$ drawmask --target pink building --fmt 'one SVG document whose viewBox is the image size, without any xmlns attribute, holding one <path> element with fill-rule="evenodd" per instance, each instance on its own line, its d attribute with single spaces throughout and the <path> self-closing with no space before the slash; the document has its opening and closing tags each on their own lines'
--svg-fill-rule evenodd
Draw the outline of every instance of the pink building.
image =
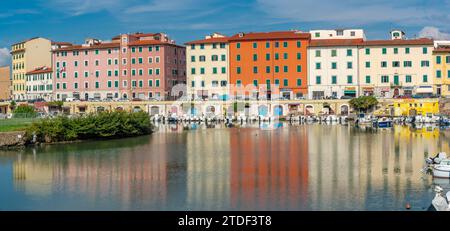
<svg viewBox="0 0 450 231">
<path fill-rule="evenodd" d="M 87 39 L 84 45 L 61 46 L 53 50 L 54 80 L 54 92 L 56 101 L 70 98 L 87 100 L 92 99 L 100 100 L 109 99 L 132 99 L 136 98 L 145 99 L 170 100 L 175 98 L 169 96 L 173 85 L 186 82 L 185 64 L 185 48 L 177 45 L 163 33 L 149 34 L 135 33 L 137 34 L 125 34 L 114 37 L 109 43 L 94 39 Z"/>
</svg>

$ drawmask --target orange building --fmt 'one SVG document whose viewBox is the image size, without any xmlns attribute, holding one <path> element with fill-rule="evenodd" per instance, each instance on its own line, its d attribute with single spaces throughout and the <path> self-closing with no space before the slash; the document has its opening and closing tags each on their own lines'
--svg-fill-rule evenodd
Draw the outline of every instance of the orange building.
<svg viewBox="0 0 450 231">
<path fill-rule="evenodd" d="M 230 52 L 230 83 L 236 87 L 240 88 L 251 89 L 244 93 L 240 93 L 231 87 L 230 95 L 235 97 L 248 96 L 252 96 L 257 98 L 266 97 L 272 99 L 278 96 L 288 99 L 292 99 L 301 98 L 307 94 L 307 49 L 311 37 L 309 33 L 297 31 L 279 31 L 281 32 L 239 33 L 229 38 Z M 279 88 L 279 94 L 276 88 Z"/>
</svg>

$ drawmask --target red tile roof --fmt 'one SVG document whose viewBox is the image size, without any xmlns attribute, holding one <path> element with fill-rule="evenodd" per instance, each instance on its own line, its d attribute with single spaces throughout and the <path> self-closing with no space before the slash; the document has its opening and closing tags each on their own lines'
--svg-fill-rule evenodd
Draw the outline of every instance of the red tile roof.
<svg viewBox="0 0 450 231">
<path fill-rule="evenodd" d="M 53 68 L 45 67 L 41 67 L 39 68 L 38 68 L 32 71 L 26 73 L 27 75 L 38 74 L 49 73 L 53 72 L 52 69 Z"/>
<path fill-rule="evenodd" d="M 434 49 L 434 52 L 438 53 L 437 52 L 441 53 L 439 52 L 446 53 L 450 53 L 450 46 L 441 46 L 439 47 Z"/>
<path fill-rule="evenodd" d="M 242 41 L 263 40 L 273 40 L 294 39 L 310 39 L 311 37 L 310 33 L 295 31 L 278 31 L 274 32 L 261 32 L 243 33 L 242 37 L 238 36 L 241 34 L 239 34 L 234 35 L 229 38 L 230 43 L 232 41 Z"/>
<path fill-rule="evenodd" d="M 228 43 L 229 37 L 217 37 L 215 38 L 211 38 L 207 39 L 197 40 L 185 43 L 185 45 L 198 44 L 203 44 L 220 43 Z"/>
<path fill-rule="evenodd" d="M 136 46 L 153 45 L 170 45 L 180 47 L 184 47 L 173 43 L 160 41 L 158 40 L 136 40 L 138 41 L 134 41 L 127 44 L 130 46 Z"/>
<path fill-rule="evenodd" d="M 362 39 L 320 39 L 316 40 L 311 40 L 309 47 L 329 47 L 348 46 L 354 46 L 363 45 L 361 44 L 365 41 Z"/>
<path fill-rule="evenodd" d="M 399 40 L 401 39 L 395 40 L 370 40 L 366 41 L 361 45 L 366 46 L 386 46 L 405 45 L 434 45 L 434 41 L 431 39 L 425 38 L 421 38 L 419 39 L 415 39 Z"/>
<path fill-rule="evenodd" d="M 110 43 L 103 43 L 90 46 L 74 45 L 67 47 L 60 48 L 53 51 L 53 52 L 66 51 L 85 50 L 99 49 L 116 48 L 120 47 L 120 43 L 114 42 Z"/>
</svg>

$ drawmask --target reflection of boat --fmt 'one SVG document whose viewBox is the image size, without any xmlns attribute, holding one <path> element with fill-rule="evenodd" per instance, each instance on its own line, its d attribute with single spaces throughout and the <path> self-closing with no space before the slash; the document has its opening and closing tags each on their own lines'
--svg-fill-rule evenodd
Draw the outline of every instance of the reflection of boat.
<svg viewBox="0 0 450 231">
<path fill-rule="evenodd" d="M 392 120 L 385 117 L 382 118 L 377 120 L 373 122 L 373 126 L 375 127 L 382 128 L 388 128 L 392 127 L 393 123 L 393 121 Z"/>
<path fill-rule="evenodd" d="M 450 199 L 450 191 L 448 192 L 447 193 L 445 198 L 444 195 L 444 191 L 440 186 L 436 186 L 435 189 L 436 194 L 433 200 L 432 201 L 432 205 L 429 210 L 442 211 L 450 211 L 449 203 L 448 202 Z"/>
</svg>

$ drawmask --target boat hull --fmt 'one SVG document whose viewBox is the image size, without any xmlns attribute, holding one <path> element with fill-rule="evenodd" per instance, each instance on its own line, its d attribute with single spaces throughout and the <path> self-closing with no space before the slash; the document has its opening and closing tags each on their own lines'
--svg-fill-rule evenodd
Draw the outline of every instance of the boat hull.
<svg viewBox="0 0 450 231">
<path fill-rule="evenodd" d="M 448 167 L 434 166 L 433 169 L 433 177 L 438 178 L 450 178 L 450 168 Z"/>
</svg>

